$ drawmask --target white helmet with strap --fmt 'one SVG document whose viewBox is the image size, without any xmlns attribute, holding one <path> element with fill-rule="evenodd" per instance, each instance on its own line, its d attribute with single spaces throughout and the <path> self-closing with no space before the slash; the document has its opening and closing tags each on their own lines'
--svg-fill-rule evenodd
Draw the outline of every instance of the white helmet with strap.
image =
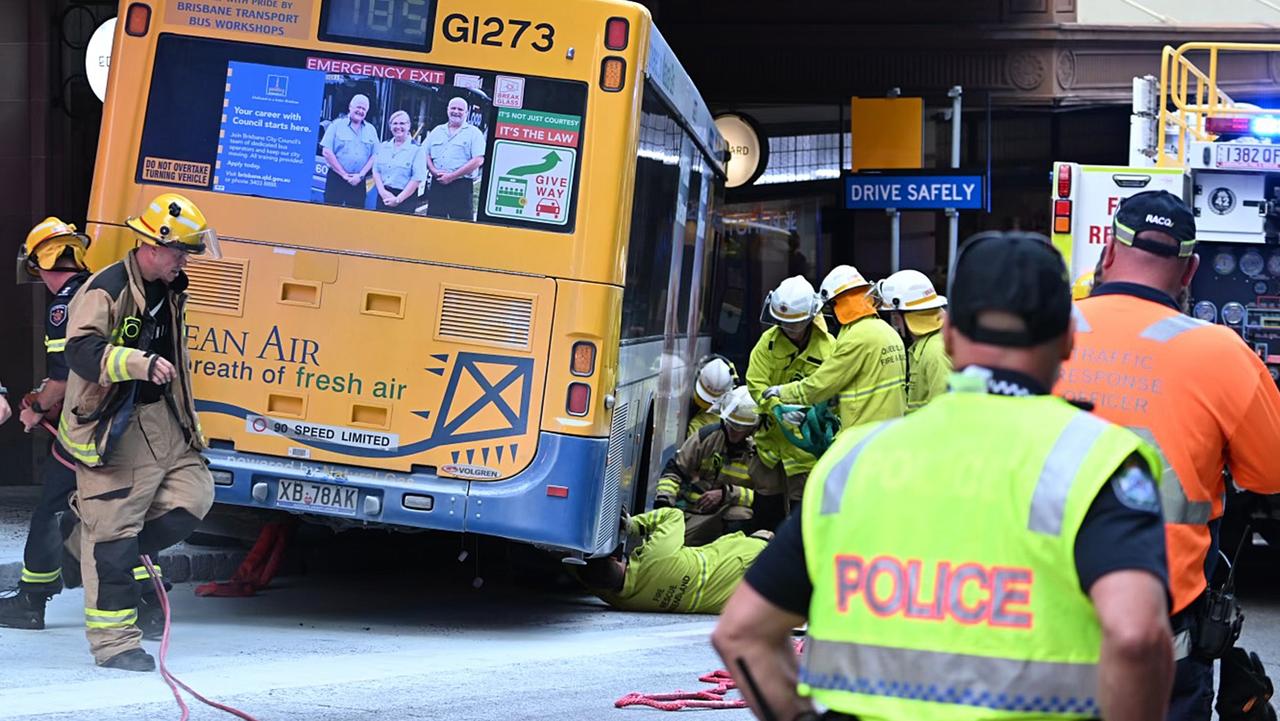
<svg viewBox="0 0 1280 721">
<path fill-rule="evenodd" d="M 695 387 L 695 393 L 704 403 L 712 404 L 734 388 L 735 382 L 734 373 L 728 362 L 721 358 L 715 357 L 706 362 L 699 371 Z"/>
<path fill-rule="evenodd" d="M 758 409 L 746 386 L 740 386 L 730 391 L 721 399 L 719 415 L 723 422 L 736 426 L 746 428 L 755 428 L 759 423 L 759 416 Z"/>
<path fill-rule="evenodd" d="M 767 311 L 774 321 L 781 323 L 794 323 L 807 321 L 816 316 L 820 309 L 820 305 L 811 282 L 798 275 L 783 280 L 776 289 L 770 292 L 766 299 Z"/>
<path fill-rule="evenodd" d="M 903 270 L 891 275 L 878 283 L 876 293 L 879 299 L 880 310 L 916 311 L 940 308 L 948 304 L 945 296 L 938 295 L 928 277 L 918 270 Z"/>
<path fill-rule="evenodd" d="M 819 294 L 822 302 L 826 303 L 843 293 L 850 290 L 866 287 L 871 285 L 857 269 L 850 265 L 838 265 L 831 270 L 821 283 Z"/>
</svg>

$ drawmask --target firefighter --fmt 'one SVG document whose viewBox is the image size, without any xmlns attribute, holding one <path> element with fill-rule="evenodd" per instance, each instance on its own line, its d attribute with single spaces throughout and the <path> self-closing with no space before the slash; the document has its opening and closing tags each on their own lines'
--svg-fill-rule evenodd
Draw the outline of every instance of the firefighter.
<svg viewBox="0 0 1280 721">
<path fill-rule="evenodd" d="M 655 507 L 675 506 L 684 509 L 686 526 L 685 545 L 702 546 L 729 531 L 742 530 L 752 517 L 752 505 L 755 494 L 750 482 L 751 469 L 758 467 L 752 434 L 760 424 L 757 407 L 745 386 L 732 389 L 717 401 L 719 417 L 717 422 L 706 425 L 685 440 L 676 454 L 667 464 L 658 482 Z"/>
<path fill-rule="evenodd" d="M 700 361 L 693 398 L 693 411 L 687 429 L 686 438 L 693 437 L 703 426 L 720 421 L 719 409 L 717 404 L 720 398 L 738 385 L 739 380 L 737 371 L 732 362 L 720 355 L 714 354 Z"/>
<path fill-rule="evenodd" d="M 94 274 L 71 303 L 66 352 L 71 371 L 59 431 L 60 441 L 78 463 L 75 507 L 82 522 L 81 566 L 85 596 L 86 631 L 93 657 L 99 666 L 135 671 L 154 670 L 154 659 L 139 646 L 142 632 L 137 626 L 140 595 L 135 581 L 140 554 L 153 555 L 186 538 L 211 508 L 213 480 L 199 453 L 206 445 L 194 408 L 183 330 L 187 278 L 183 269 L 192 255 L 219 257 L 217 237 L 196 205 L 182 195 L 166 193 L 154 198 L 141 215 L 125 220 L 139 244 L 124 259 Z"/>
<path fill-rule="evenodd" d="M 765 393 L 769 388 L 808 377 L 818 369 L 830 352 L 835 342 L 819 318 L 821 304 L 811 284 L 800 275 L 784 279 L 766 298 L 761 320 L 772 325 L 760 338 L 751 352 L 746 378 L 749 392 L 765 415 L 756 436 L 756 443 L 763 474 L 753 479 L 757 493 L 754 509 L 757 527 L 773 530 L 789 510 L 789 498 L 798 498 L 808 473 L 816 461 L 812 455 L 790 443 L 769 413 L 774 404 L 765 404 Z M 788 419 L 795 425 L 803 420 L 803 414 L 798 412 L 799 418 Z"/>
<path fill-rule="evenodd" d="M 19 417 L 25 431 L 30 432 L 47 420 L 56 424 L 67 385 L 68 369 L 64 354 L 68 306 L 73 296 L 89 277 L 85 260 L 89 238 L 58 218 L 49 217 L 31 229 L 19 254 L 19 283 L 42 282 L 52 295 L 46 314 L 44 342 L 48 377 L 21 402 Z M 68 508 L 68 498 L 75 489 L 75 472 L 68 467 L 67 454 L 55 440 L 41 466 L 41 495 L 31 517 L 17 593 L 0 599 L 0 627 L 43 630 L 46 602 L 64 588 L 64 572 L 68 588 L 78 585 L 79 567 L 64 567 L 64 527 L 68 532 L 74 524 Z"/>
<path fill-rule="evenodd" d="M 576 574 L 591 591 L 616 609 L 627 611 L 692 613 L 718 613 L 773 534 L 767 531 L 757 531 L 749 537 L 739 531 L 723 536 L 704 546 L 692 548 L 684 544 L 684 514 L 677 508 L 662 508 L 622 520 L 625 540 L 614 555 L 591 559 Z"/>
<path fill-rule="evenodd" d="M 902 340 L 890 325 L 878 317 L 875 304 L 870 297 L 872 286 L 853 266 L 841 265 L 833 269 L 823 281 L 820 293 L 823 302 L 830 305 L 841 327 L 832 350 L 819 369 L 805 378 L 768 388 L 764 394 L 765 399 L 777 398 L 780 403 L 809 406 L 834 400 L 837 409 L 842 431 L 863 423 L 900 417 L 906 413 L 906 354 Z"/>
<path fill-rule="evenodd" d="M 1092 403 L 1096 414 L 1133 430 L 1157 446 L 1165 469 L 1161 489 L 1173 605 L 1171 609 L 1177 668 L 1168 717 L 1171 721 L 1208 720 L 1213 711 L 1214 653 L 1197 646 L 1197 639 L 1212 637 L 1196 631 L 1209 612 L 1208 584 L 1220 555 L 1218 539 L 1228 485 L 1222 472 L 1225 460 L 1230 468 L 1232 485 L 1260 494 L 1280 494 L 1280 456 L 1274 450 L 1280 431 L 1280 394 L 1263 361 L 1233 329 L 1187 317 L 1178 298 L 1186 294 L 1199 265 L 1195 212 L 1182 199 L 1166 191 L 1146 191 L 1127 198 L 1117 209 L 1113 220 L 1114 232 L 1102 251 L 1100 280 L 1089 297 L 1077 304 L 1076 352 L 1063 367 L 1057 390 L 1069 400 Z"/>
<path fill-rule="evenodd" d="M 908 374 L 906 412 L 910 413 L 924 406 L 933 398 L 946 392 L 952 365 L 946 352 L 941 334 L 947 298 L 937 294 L 931 281 L 920 271 L 903 269 L 876 284 L 875 296 L 878 300 L 880 310 L 888 314 L 889 320 L 906 345 Z"/>
<path fill-rule="evenodd" d="M 956 262 L 944 339 L 958 369 L 949 392 L 909 417 L 845 429 L 814 469 L 801 513 L 787 520 L 725 608 L 711 640 L 759 718 L 810 719 L 815 703 L 828 710 L 822 719 L 904 721 L 920 719 L 1162 719 L 1173 674 L 1173 651 L 1167 611 L 1168 586 L 1159 499 L 1160 459 L 1138 436 L 1049 394 L 1060 364 L 1072 352 L 1072 308 L 1063 258 L 1040 235 L 998 234 L 968 243 Z M 791 629 L 808 620 L 807 635 L 799 662 L 792 646 Z"/>
</svg>

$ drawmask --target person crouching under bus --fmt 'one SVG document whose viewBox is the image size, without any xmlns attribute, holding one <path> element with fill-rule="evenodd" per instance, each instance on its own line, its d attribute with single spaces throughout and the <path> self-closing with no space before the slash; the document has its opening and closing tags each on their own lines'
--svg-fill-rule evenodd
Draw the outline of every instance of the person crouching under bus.
<svg viewBox="0 0 1280 721">
<path fill-rule="evenodd" d="M 763 474 L 752 479 L 756 486 L 755 518 L 757 527 L 772 530 L 782 521 L 788 511 L 788 498 L 799 498 L 808 474 L 816 461 L 814 456 L 790 443 L 769 413 L 775 404 L 766 403 L 765 393 L 770 388 L 808 377 L 820 367 L 834 346 L 834 340 L 818 317 L 821 303 L 812 285 L 800 275 L 784 279 L 766 298 L 760 321 L 774 326 L 764 332 L 751 352 L 746 378 L 749 392 L 760 408 L 763 417 L 755 438 Z M 796 424 L 803 420 L 803 414 L 797 411 L 790 420 Z"/>
<path fill-rule="evenodd" d="M 690 547 L 685 544 L 685 514 L 678 508 L 661 508 L 622 520 L 623 541 L 613 555 L 590 559 L 576 573 L 580 580 L 594 594 L 616 609 L 626 611 L 718 614 L 773 535 L 767 531 L 757 531 L 749 537 L 738 531 L 725 535 L 704 546 Z"/>
<path fill-rule="evenodd" d="M 694 393 L 692 399 L 691 416 L 687 427 L 686 438 L 694 436 L 702 427 L 720 421 L 718 401 L 727 393 L 738 385 L 739 377 L 736 368 L 729 360 L 717 354 L 711 354 L 699 363 Z"/>
<path fill-rule="evenodd" d="M 658 482 L 654 507 L 677 506 L 685 511 L 685 545 L 702 546 L 727 532 L 745 529 L 752 517 L 752 508 L 755 492 L 750 486 L 751 468 L 757 468 L 755 447 L 751 436 L 759 425 L 759 415 L 746 387 L 740 387 L 728 392 L 719 402 L 719 422 L 706 425 L 685 440 L 674 457 L 668 462 Z"/>
<path fill-rule="evenodd" d="M 187 276 L 182 271 L 191 255 L 219 256 L 217 237 L 196 205 L 181 195 L 166 192 L 153 200 L 141 215 L 125 220 L 139 243 L 125 258 L 94 274 L 71 303 L 66 352 L 71 371 L 59 431 L 60 442 L 78 462 L 77 491 L 72 503 L 82 521 L 81 556 L 87 635 L 97 665 L 136 672 L 154 670 L 154 659 L 139 646 L 143 631 L 137 627 L 140 593 L 134 577 L 142 554 L 153 556 L 189 536 L 212 505 L 213 480 L 199 452 L 206 446 L 194 407 L 183 328 Z"/>
<path fill-rule="evenodd" d="M 952 363 L 946 352 L 941 334 L 947 298 L 937 294 L 932 283 L 924 274 L 916 270 L 902 270 L 877 283 L 873 294 L 878 298 L 880 310 L 886 313 L 890 322 L 898 332 L 907 348 L 907 361 L 908 371 L 906 412 L 910 413 L 924 406 L 933 398 L 946 392 L 948 381 L 952 371 Z"/>
</svg>

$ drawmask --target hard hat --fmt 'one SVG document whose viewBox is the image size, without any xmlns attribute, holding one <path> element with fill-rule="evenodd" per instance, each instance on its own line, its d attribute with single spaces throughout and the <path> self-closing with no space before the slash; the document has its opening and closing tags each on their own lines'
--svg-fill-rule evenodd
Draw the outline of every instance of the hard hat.
<svg viewBox="0 0 1280 721">
<path fill-rule="evenodd" d="M 783 280 L 776 289 L 770 292 L 766 299 L 766 303 L 769 315 L 776 321 L 782 323 L 794 323 L 810 320 L 819 312 L 820 304 L 810 282 L 798 275 Z"/>
<path fill-rule="evenodd" d="M 720 411 L 719 415 L 723 422 L 738 427 L 750 429 L 756 427 L 759 423 L 759 416 L 757 407 L 746 386 L 740 386 L 728 392 L 720 401 Z"/>
<path fill-rule="evenodd" d="M 722 358 L 714 357 L 705 363 L 699 371 L 695 387 L 695 392 L 699 399 L 709 405 L 714 403 L 726 393 L 733 389 L 735 384 L 734 372 L 729 363 Z"/>
<path fill-rule="evenodd" d="M 840 294 L 850 290 L 866 287 L 871 285 L 855 267 L 848 265 L 838 265 L 830 271 L 821 283 L 819 294 L 822 302 L 825 303 L 830 301 Z"/>
<path fill-rule="evenodd" d="M 18 258 L 20 271 L 18 281 L 23 282 L 38 279 L 40 270 L 53 270 L 58 259 L 70 248 L 77 269 L 86 269 L 85 253 L 90 242 L 88 236 L 78 232 L 75 225 L 66 223 L 57 217 L 50 216 L 32 228 L 19 252 Z"/>
<path fill-rule="evenodd" d="M 1076 278 L 1072 285 L 1072 298 L 1077 301 L 1088 297 L 1092 291 L 1094 283 L 1094 271 L 1087 271 Z"/>
<path fill-rule="evenodd" d="M 192 201 L 177 193 L 164 193 L 153 199 L 141 215 L 128 218 L 125 224 L 136 232 L 146 243 L 178 249 L 194 255 L 205 255 L 215 258 L 221 257 L 220 250 L 216 234 L 208 225 L 204 215 Z"/>
<path fill-rule="evenodd" d="M 938 295 L 928 277 L 918 270 L 902 270 L 880 281 L 876 286 L 876 292 L 881 310 L 918 311 L 939 308 L 947 304 L 947 297 Z"/>
</svg>

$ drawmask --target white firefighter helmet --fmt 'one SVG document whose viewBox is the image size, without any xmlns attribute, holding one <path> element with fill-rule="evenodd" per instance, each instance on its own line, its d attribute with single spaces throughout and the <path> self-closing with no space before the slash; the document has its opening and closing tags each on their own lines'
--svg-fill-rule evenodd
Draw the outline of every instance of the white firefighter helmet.
<svg viewBox="0 0 1280 721">
<path fill-rule="evenodd" d="M 735 380 L 733 370 L 724 359 L 716 357 L 711 359 L 704 364 L 699 371 L 694 391 L 700 400 L 709 405 L 714 403 L 735 386 Z"/>
<path fill-rule="evenodd" d="M 811 282 L 798 275 L 783 280 L 776 289 L 770 292 L 766 299 L 768 313 L 776 323 L 797 323 L 811 320 L 820 311 L 820 305 Z"/>
<path fill-rule="evenodd" d="M 848 265 L 838 265 L 831 270 L 821 283 L 819 294 L 822 302 L 827 303 L 846 291 L 867 287 L 871 285 L 855 267 Z"/>
<path fill-rule="evenodd" d="M 881 310 L 916 311 L 940 308 L 947 305 L 947 297 L 938 295 L 928 277 L 918 270 L 903 270 L 889 276 L 877 284 L 876 292 Z"/>
<path fill-rule="evenodd" d="M 738 427 L 751 429 L 759 425 L 759 415 L 757 407 L 746 386 L 739 386 L 730 391 L 721 399 L 719 415 L 723 422 Z"/>
</svg>

